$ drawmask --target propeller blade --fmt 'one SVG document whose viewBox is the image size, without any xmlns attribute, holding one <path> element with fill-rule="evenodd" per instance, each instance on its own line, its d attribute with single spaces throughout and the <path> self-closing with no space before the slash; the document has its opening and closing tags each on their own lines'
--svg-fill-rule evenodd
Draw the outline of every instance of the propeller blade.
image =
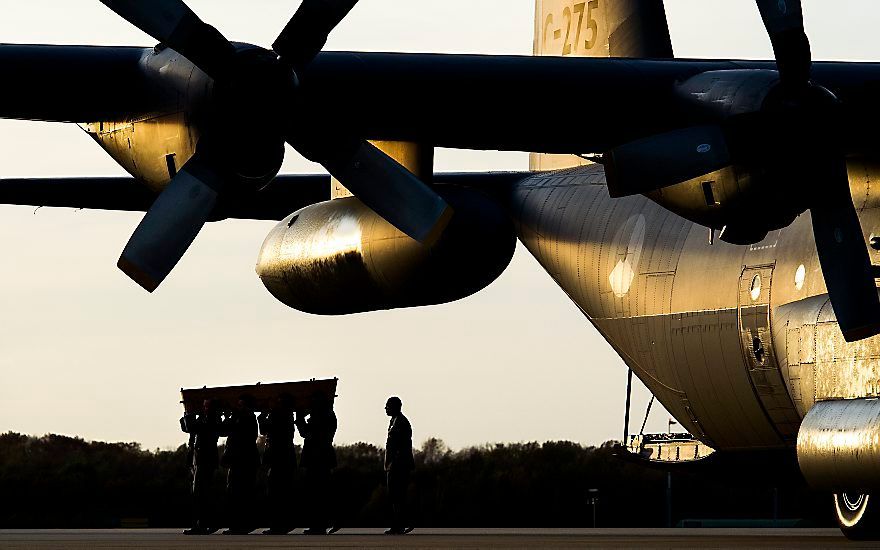
<svg viewBox="0 0 880 550">
<path fill-rule="evenodd" d="M 823 182 L 821 201 L 811 208 L 814 234 L 821 267 L 834 311 L 845 340 L 849 342 L 857 341 L 880 333 L 880 304 L 873 270 L 858 216 L 850 195 L 845 163 L 839 162 L 827 175 L 834 177 Z"/>
<path fill-rule="evenodd" d="M 812 57 L 810 43 L 805 31 L 802 5 L 800 0 L 756 0 L 763 20 L 772 42 L 782 83 L 787 86 L 804 86 L 809 82 L 812 64 Z"/>
<path fill-rule="evenodd" d="M 282 59 L 286 63 L 293 67 L 296 72 L 307 66 L 324 47 L 332 30 L 341 22 L 356 5 L 358 0 L 304 0 L 299 8 L 285 27 L 273 45 L 273 49 Z"/>
<path fill-rule="evenodd" d="M 205 23 L 181 0 L 99 0 L 116 13 L 155 39 L 183 55 L 214 79 L 220 78 L 225 74 L 236 51 L 234 46 L 215 28 Z"/>
<path fill-rule="evenodd" d="M 706 175 L 731 165 L 731 157 L 723 130 L 717 126 L 699 126 L 653 136 L 615 148 L 604 155 L 603 160 L 610 197 L 615 198 L 646 193 Z"/>
<path fill-rule="evenodd" d="M 157 199 L 132 235 L 119 260 L 118 267 L 132 279 L 149 292 L 153 292 L 164 280 L 180 260 L 210 216 L 217 203 L 219 189 L 223 186 L 222 178 L 205 162 L 204 157 L 197 152 L 183 167 Z"/>
<path fill-rule="evenodd" d="M 353 147 L 343 148 L 347 153 L 339 153 L 340 146 L 316 148 L 313 142 L 307 149 L 300 144 L 294 145 L 298 150 L 307 152 L 307 157 L 322 164 L 329 172 L 365 204 L 402 232 L 422 243 L 429 246 L 437 240 L 451 219 L 454 212 L 444 199 L 403 166 L 367 141 L 357 141 Z"/>
</svg>

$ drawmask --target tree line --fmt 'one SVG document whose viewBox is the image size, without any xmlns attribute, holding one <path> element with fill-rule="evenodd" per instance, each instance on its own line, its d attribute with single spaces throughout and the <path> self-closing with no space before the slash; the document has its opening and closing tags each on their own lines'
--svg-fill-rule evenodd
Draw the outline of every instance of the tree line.
<svg viewBox="0 0 880 550">
<path fill-rule="evenodd" d="M 667 521 L 667 473 L 617 458 L 614 441 L 595 447 L 566 442 L 485 445 L 452 451 L 439 439 L 429 439 L 415 452 L 416 467 L 408 493 L 413 524 L 422 527 L 592 527 L 594 498 L 597 525 L 601 527 L 663 527 Z M 181 527 L 189 525 L 189 495 L 191 478 L 186 459 L 186 445 L 173 450 L 145 450 L 137 443 L 103 443 L 56 435 L 33 437 L 7 432 L 0 441 L 0 528 L 52 528 Z M 828 495 L 811 493 L 804 485 L 793 484 L 775 489 L 764 480 L 748 483 L 750 471 L 731 476 L 722 471 L 672 474 L 672 523 L 690 519 L 768 519 L 774 517 L 803 519 L 805 525 L 834 526 Z M 387 498 L 384 485 L 383 448 L 361 443 L 337 447 L 338 467 L 334 475 L 333 499 L 335 521 L 347 527 L 381 527 L 387 523 Z M 259 492 L 253 496 L 256 509 L 264 505 L 264 495 Z M 218 474 L 217 488 L 222 495 L 223 479 Z"/>
</svg>

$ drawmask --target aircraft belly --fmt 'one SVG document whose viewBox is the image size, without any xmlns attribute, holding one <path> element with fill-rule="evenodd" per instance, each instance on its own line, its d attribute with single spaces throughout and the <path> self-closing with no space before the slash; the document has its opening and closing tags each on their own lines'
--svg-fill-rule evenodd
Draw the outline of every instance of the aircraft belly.
<svg viewBox="0 0 880 550">
<path fill-rule="evenodd" d="M 641 196 L 615 200 L 608 198 L 601 167 L 592 166 L 536 176 L 516 185 L 509 199 L 522 241 L 639 377 L 684 427 L 717 449 L 783 446 L 793 440 L 800 417 L 788 396 L 787 386 L 777 364 L 762 354 L 763 364 L 751 365 L 744 351 L 744 327 L 740 312 L 741 277 L 745 248 L 721 243 L 709 246 L 707 229 L 688 222 Z M 768 305 L 762 337 L 771 348 Z M 773 250 L 761 249 L 761 263 Z"/>
</svg>

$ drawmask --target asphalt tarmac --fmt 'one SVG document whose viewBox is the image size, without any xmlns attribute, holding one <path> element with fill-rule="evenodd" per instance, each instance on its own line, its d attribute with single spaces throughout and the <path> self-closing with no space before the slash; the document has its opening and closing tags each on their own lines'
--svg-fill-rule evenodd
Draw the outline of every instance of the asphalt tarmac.
<svg viewBox="0 0 880 550">
<path fill-rule="evenodd" d="M 835 529 L 683 529 L 665 530 L 601 529 L 542 530 L 534 529 L 418 529 L 409 535 L 396 537 L 383 535 L 381 530 L 367 529 L 349 529 L 328 537 L 305 536 L 298 534 L 280 537 L 254 535 L 239 537 L 216 535 L 201 537 L 186 537 L 178 530 L 160 530 L 152 529 L 130 530 L 0 530 L 0 548 L 52 549 L 169 548 L 237 549 L 284 548 L 562 548 L 587 547 L 612 548 L 778 548 L 785 547 L 820 548 L 839 547 L 860 548 L 879 547 L 875 544 L 849 542 Z"/>
</svg>

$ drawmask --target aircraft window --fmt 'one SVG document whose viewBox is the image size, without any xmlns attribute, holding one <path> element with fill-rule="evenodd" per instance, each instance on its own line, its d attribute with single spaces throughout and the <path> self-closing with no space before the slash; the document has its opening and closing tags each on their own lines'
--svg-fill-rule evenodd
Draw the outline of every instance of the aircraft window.
<svg viewBox="0 0 880 550">
<path fill-rule="evenodd" d="M 796 290 L 801 290 L 804 286 L 806 274 L 805 266 L 802 263 L 798 268 L 795 275 L 795 282 Z"/>
<path fill-rule="evenodd" d="M 765 355 L 765 351 L 762 343 L 759 337 L 754 337 L 753 340 L 753 350 L 755 357 L 757 363 L 764 363 Z"/>
<path fill-rule="evenodd" d="M 288 223 L 288 227 L 290 228 L 291 227 L 298 221 L 299 215 L 294 215 Z"/>
<path fill-rule="evenodd" d="M 751 283 L 750 292 L 750 296 L 753 302 L 754 301 L 758 300 L 761 294 L 762 281 L 760 275 L 756 274 L 753 279 Z"/>
<path fill-rule="evenodd" d="M 872 234 L 869 241 L 872 249 L 880 251 L 880 236 L 879 236 Z"/>
</svg>

